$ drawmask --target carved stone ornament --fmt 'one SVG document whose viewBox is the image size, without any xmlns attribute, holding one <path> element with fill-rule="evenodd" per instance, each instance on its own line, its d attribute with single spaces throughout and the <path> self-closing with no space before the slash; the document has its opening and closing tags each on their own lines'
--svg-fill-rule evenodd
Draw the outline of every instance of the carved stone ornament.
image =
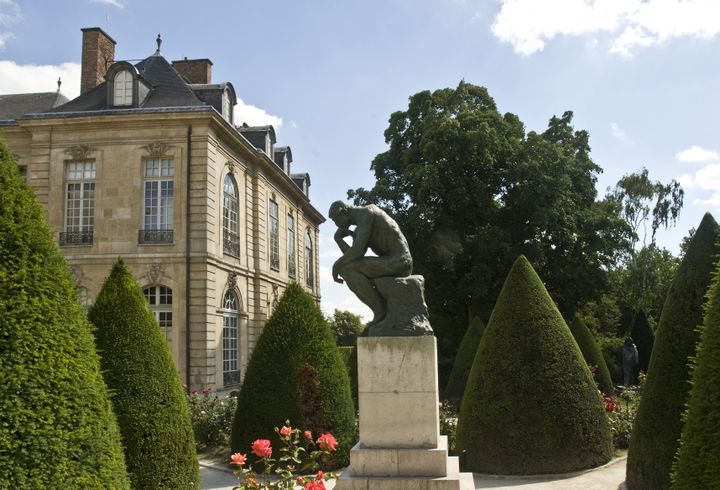
<svg viewBox="0 0 720 490">
<path fill-rule="evenodd" d="M 96 151 L 96 149 L 87 145 L 79 144 L 81 145 L 74 145 L 69 148 L 65 150 L 65 154 L 69 156 L 73 159 L 78 160 L 88 159 L 92 153 Z"/>
<path fill-rule="evenodd" d="M 236 167 L 234 162 L 229 161 L 227 162 L 228 172 L 230 175 L 234 175 L 236 171 Z"/>
<path fill-rule="evenodd" d="M 78 265 L 70 265 L 69 269 L 73 277 L 74 283 L 76 288 L 81 286 L 80 285 L 84 278 L 84 274 L 81 267 Z"/>
<path fill-rule="evenodd" d="M 159 158 L 165 156 L 171 147 L 170 145 L 160 142 L 154 142 L 140 147 L 147 152 L 149 157 L 155 158 Z"/>
<path fill-rule="evenodd" d="M 157 283 L 163 275 L 163 269 L 161 264 L 157 263 L 151 263 L 153 264 L 148 264 L 147 268 L 146 277 L 150 283 Z"/>
<path fill-rule="evenodd" d="M 230 290 L 236 288 L 237 284 L 237 274 L 234 272 L 229 272 L 228 274 L 227 285 L 227 289 Z"/>
</svg>

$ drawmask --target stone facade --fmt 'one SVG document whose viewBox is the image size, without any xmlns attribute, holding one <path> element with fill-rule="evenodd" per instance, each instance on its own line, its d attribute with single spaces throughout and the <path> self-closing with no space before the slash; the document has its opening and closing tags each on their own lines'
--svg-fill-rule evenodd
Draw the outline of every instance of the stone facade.
<svg viewBox="0 0 720 490">
<path fill-rule="evenodd" d="M 62 105 L 57 112 L 0 122 L 0 129 L 46 212 L 48 222 L 75 277 L 81 301 L 91 305 L 116 259 L 122 257 L 165 322 L 165 333 L 178 370 L 185 383 L 192 388 L 231 389 L 239 384 L 251 352 L 275 303 L 290 281 L 298 281 L 319 303 L 318 227 L 324 220 L 303 191 L 269 154 L 256 148 L 215 107 L 171 108 L 62 112 Z M 83 212 L 94 220 L 90 234 L 70 233 L 71 190 L 78 178 L 92 184 L 94 204 Z M 157 179 L 170 183 L 172 197 L 161 205 L 148 199 L 148 166 L 158 162 L 173 169 Z M 223 219 L 227 212 L 225 185 L 228 175 L 235 184 L 237 234 L 229 237 Z M 165 225 L 148 230 L 146 217 L 153 205 L 164 206 Z M 270 206 L 277 210 L 276 241 L 270 242 Z M 225 329 L 237 339 L 223 338 Z M 227 365 L 235 356 L 238 365 Z M 311 246 L 306 257 L 306 240 Z"/>
</svg>

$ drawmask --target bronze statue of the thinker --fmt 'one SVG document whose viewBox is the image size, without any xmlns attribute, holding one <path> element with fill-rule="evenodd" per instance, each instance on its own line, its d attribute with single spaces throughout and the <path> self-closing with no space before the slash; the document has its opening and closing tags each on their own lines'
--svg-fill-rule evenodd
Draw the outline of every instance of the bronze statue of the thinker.
<svg viewBox="0 0 720 490">
<path fill-rule="evenodd" d="M 423 297 L 423 276 L 412 276 L 412 259 L 407 242 L 395 221 L 376 205 L 353 206 L 337 200 L 330 207 L 329 216 L 338 227 L 334 237 L 343 254 L 334 264 L 332 270 L 333 279 L 340 283 L 345 282 L 353 293 L 373 311 L 373 318 L 368 327 L 370 336 L 411 335 L 433 335 L 427 317 L 427 311 Z M 352 245 L 345 241 L 346 237 L 352 238 Z M 368 250 L 376 255 L 366 256 Z"/>
</svg>

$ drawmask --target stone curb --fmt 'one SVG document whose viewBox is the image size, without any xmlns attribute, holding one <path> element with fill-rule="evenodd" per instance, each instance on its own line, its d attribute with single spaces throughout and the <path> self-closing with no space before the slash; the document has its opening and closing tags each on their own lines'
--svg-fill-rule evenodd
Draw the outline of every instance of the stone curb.
<svg viewBox="0 0 720 490">
<path fill-rule="evenodd" d="M 571 478 L 604 469 L 616 463 L 623 461 L 627 459 L 627 455 L 623 455 L 612 459 L 606 464 L 596 467 L 573 472 L 554 474 L 521 475 L 500 475 L 477 473 L 472 473 L 476 477 L 489 479 L 506 480 L 529 480 L 536 479 L 548 481 L 557 480 L 561 480 Z"/>
</svg>

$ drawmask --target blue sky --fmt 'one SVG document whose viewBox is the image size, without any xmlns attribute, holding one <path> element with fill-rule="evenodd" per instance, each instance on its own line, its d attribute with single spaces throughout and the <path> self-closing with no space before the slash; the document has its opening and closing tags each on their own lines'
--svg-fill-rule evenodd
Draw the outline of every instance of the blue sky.
<svg viewBox="0 0 720 490">
<path fill-rule="evenodd" d="M 686 192 L 685 205 L 677 228 L 660 234 L 659 243 L 677 253 L 679 240 L 709 211 L 720 217 L 720 145 L 716 113 L 720 107 L 720 0 L 371 0 L 355 1 L 321 0 L 209 1 L 205 2 L 118 0 L 0 0 L 0 94 L 55 90 L 58 76 L 63 78 L 62 92 L 71 97 L 78 95 L 81 27 L 101 27 L 117 41 L 116 59 L 141 59 L 154 53 L 157 33 L 163 35 L 162 53 L 168 59 L 211 58 L 214 81 L 232 81 L 241 100 L 235 122 L 275 124 L 279 144 L 290 145 L 294 155 L 293 171 L 309 171 L 312 179 L 311 197 L 315 206 L 325 214 L 331 201 L 345 198 L 347 188 L 372 186 L 371 159 L 385 148 L 383 135 L 390 113 L 406 108 L 408 96 L 422 90 L 456 86 L 460 80 L 487 87 L 502 112 L 516 113 L 530 130 L 543 131 L 550 116 L 574 110 L 576 128 L 589 130 L 593 158 L 604 170 L 597 185 L 601 195 L 624 174 L 646 167 L 654 180 L 680 179 Z M 343 308 L 370 316 L 344 286 L 332 284 L 328 272 L 337 254 L 331 222 L 321 226 L 321 252 L 323 309 Z"/>
</svg>

